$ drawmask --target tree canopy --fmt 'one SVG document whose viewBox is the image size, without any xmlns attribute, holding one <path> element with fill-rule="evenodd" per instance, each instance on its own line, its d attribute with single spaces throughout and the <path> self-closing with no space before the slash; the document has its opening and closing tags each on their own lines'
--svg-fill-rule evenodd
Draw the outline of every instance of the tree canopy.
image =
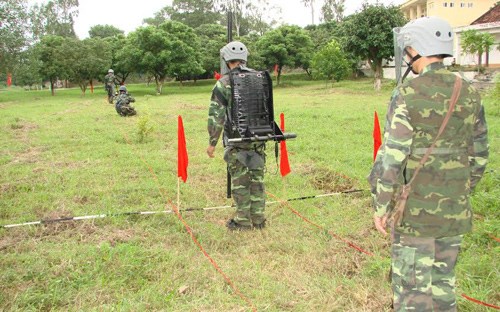
<svg viewBox="0 0 500 312">
<path fill-rule="evenodd" d="M 342 38 L 341 43 L 345 49 L 352 52 L 354 56 L 360 57 L 362 60 L 367 60 L 375 74 L 374 88 L 379 91 L 381 87 L 382 69 L 382 61 L 385 59 L 390 59 L 394 56 L 393 35 L 392 29 L 404 25 L 406 21 L 402 13 L 398 7 L 393 5 L 386 7 L 380 4 L 371 5 L 364 3 L 362 11 L 346 18 L 342 24 Z"/>
<path fill-rule="evenodd" d="M 283 66 L 289 66 L 293 68 L 301 67 L 307 71 L 309 68 L 313 50 L 313 44 L 311 39 L 307 32 L 298 26 L 291 26 L 285 25 L 264 34 L 257 43 L 257 47 L 263 60 L 264 64 L 267 68 L 271 68 L 276 64 L 278 67 L 278 73 L 277 82 L 279 86 L 281 73 Z"/>
<path fill-rule="evenodd" d="M 470 29 L 463 32 L 461 36 L 461 44 L 463 52 L 471 54 L 478 54 L 478 67 L 482 66 L 482 56 L 485 51 L 488 54 L 491 48 L 495 42 L 494 36 L 488 33 L 481 33 L 474 29 Z M 487 66 L 488 64 L 488 56 L 487 58 Z"/>
<path fill-rule="evenodd" d="M 124 31 L 117 28 L 117 27 L 110 25 L 96 25 L 91 27 L 89 31 L 89 37 L 92 38 L 106 38 L 118 36 L 122 36 L 124 35 Z"/>
</svg>

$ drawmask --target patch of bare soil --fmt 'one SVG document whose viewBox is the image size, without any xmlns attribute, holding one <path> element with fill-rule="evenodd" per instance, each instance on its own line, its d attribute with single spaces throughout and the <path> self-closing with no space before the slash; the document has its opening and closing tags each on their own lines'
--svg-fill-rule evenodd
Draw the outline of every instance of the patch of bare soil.
<svg viewBox="0 0 500 312">
<path fill-rule="evenodd" d="M 354 188 L 355 182 L 353 179 L 342 173 L 331 170 L 327 168 L 315 167 L 311 165 L 305 165 L 297 168 L 301 175 L 310 177 L 311 182 L 316 188 L 321 190 L 325 192 L 340 192 L 350 190 Z"/>
</svg>

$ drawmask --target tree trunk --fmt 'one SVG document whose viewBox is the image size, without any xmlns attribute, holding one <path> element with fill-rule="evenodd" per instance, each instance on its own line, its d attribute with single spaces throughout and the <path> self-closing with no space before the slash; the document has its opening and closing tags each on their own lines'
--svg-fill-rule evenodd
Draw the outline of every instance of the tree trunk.
<svg viewBox="0 0 500 312">
<path fill-rule="evenodd" d="M 79 83 L 79 85 L 83 95 L 85 95 L 86 89 L 87 89 L 87 85 L 86 81 L 82 81 L 84 82 Z"/>
<path fill-rule="evenodd" d="M 486 55 L 485 66 L 488 67 L 489 65 L 489 49 L 486 50 Z"/>
<path fill-rule="evenodd" d="M 381 80 L 383 76 L 382 68 L 381 63 L 377 62 L 375 65 L 374 76 L 374 88 L 376 91 L 380 91 L 381 89 Z"/>
<path fill-rule="evenodd" d="M 51 95 L 53 96 L 55 95 L 54 86 L 54 82 L 55 81 L 51 80 L 50 81 Z"/>
<path fill-rule="evenodd" d="M 155 76 L 156 87 L 157 91 L 157 95 L 158 95 L 162 94 L 162 90 L 164 82 L 165 77 L 157 77 Z"/>
</svg>

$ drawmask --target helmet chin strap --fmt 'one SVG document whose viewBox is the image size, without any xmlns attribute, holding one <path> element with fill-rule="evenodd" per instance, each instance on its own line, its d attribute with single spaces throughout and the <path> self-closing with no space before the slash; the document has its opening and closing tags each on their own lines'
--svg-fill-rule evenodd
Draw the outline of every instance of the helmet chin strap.
<svg viewBox="0 0 500 312">
<path fill-rule="evenodd" d="M 420 54 L 416 54 L 416 55 L 412 57 L 410 53 L 405 49 L 405 53 L 412 59 L 408 62 L 405 61 L 407 60 L 404 60 L 408 67 L 401 80 L 402 83 L 409 73 L 411 70 L 414 74 L 418 74 L 419 73 L 415 71 L 412 65 L 413 65 L 414 62 L 421 58 L 421 56 Z"/>
</svg>

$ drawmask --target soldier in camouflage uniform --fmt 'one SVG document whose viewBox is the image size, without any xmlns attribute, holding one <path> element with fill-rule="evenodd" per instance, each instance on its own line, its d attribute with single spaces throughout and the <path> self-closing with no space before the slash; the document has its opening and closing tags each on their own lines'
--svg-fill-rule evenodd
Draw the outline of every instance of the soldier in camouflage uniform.
<svg viewBox="0 0 500 312">
<path fill-rule="evenodd" d="M 454 269 L 463 235 L 472 229 L 472 212 L 469 197 L 484 173 L 488 157 L 487 127 L 479 93 L 467 81 L 462 81 L 462 86 L 454 111 L 430 156 L 413 182 L 400 224 L 392 224 L 392 275 L 393 303 L 396 311 L 456 311 L 455 284 Z M 394 211 L 393 199 L 400 185 L 408 183 L 416 167 L 434 140 L 448 110 L 456 76 L 444 68 L 443 58 L 452 56 L 453 46 L 453 32 L 448 23 L 441 19 L 432 17 L 425 17 L 413 21 L 400 28 L 395 29 L 395 49 L 405 53 L 409 61 L 409 68 L 418 76 L 397 86 L 392 96 L 386 120 L 383 145 L 379 151 L 369 179 L 372 189 L 375 211 L 373 219 L 377 230 L 385 235 L 387 222 Z"/>
<path fill-rule="evenodd" d="M 231 189 L 232 196 L 236 203 L 236 216 L 228 221 L 226 225 L 230 230 L 247 229 L 255 228 L 260 229 L 264 228 L 266 220 L 264 214 L 265 206 L 264 179 L 265 157 L 265 142 L 237 143 L 228 144 L 228 139 L 241 137 L 238 132 L 231 123 L 229 115 L 233 102 L 229 75 L 226 74 L 215 83 L 212 93 L 208 121 L 209 145 L 207 152 L 208 156 L 213 158 L 216 145 L 223 130 L 224 130 L 224 160 L 227 162 L 232 184 Z M 221 58 L 229 70 L 237 70 L 246 64 L 248 53 L 247 48 L 240 42 L 235 41 L 228 44 L 221 49 Z"/>
<path fill-rule="evenodd" d="M 134 108 L 129 104 L 136 101 L 135 100 L 132 96 L 127 93 L 127 90 L 125 86 L 120 86 L 119 90 L 119 94 L 116 100 L 115 107 L 116 110 L 119 115 L 124 117 L 136 115 L 136 112 Z"/>
<path fill-rule="evenodd" d="M 107 76 L 106 74 L 104 78 L 105 88 L 106 90 L 108 95 L 108 99 L 109 103 L 113 103 L 113 97 L 115 94 L 115 85 L 119 84 L 119 83 L 114 74 L 114 73 L 113 69 L 109 69 Z"/>
</svg>

